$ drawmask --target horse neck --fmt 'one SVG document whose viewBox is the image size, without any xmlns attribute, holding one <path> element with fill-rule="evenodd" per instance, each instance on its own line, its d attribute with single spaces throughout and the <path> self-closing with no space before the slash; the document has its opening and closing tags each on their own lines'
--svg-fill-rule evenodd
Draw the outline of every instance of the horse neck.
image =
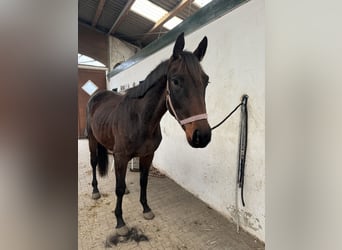
<svg viewBox="0 0 342 250">
<path fill-rule="evenodd" d="M 151 126 L 155 128 L 160 122 L 161 118 L 165 114 L 167 110 L 166 105 L 166 75 L 164 75 L 159 78 L 157 83 L 155 83 L 151 89 L 147 92 L 143 99 L 144 99 L 143 103 L 146 103 L 143 114 L 146 121 L 148 121 Z"/>
</svg>

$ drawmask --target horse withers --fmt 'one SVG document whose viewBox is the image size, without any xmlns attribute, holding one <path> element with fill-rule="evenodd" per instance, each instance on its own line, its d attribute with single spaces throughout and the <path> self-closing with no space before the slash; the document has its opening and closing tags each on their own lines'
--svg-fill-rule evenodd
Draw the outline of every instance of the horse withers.
<svg viewBox="0 0 342 250">
<path fill-rule="evenodd" d="M 92 198 L 97 200 L 101 196 L 98 189 L 96 175 L 96 168 L 98 164 L 100 177 L 106 175 L 108 168 L 108 150 L 113 152 L 115 166 L 117 203 L 116 201 L 115 215 L 117 220 L 116 230 L 119 235 L 125 235 L 129 232 L 122 216 L 122 199 L 126 189 L 125 176 L 128 162 L 134 157 L 139 157 L 140 173 L 140 184 L 141 188 L 140 199 L 143 209 L 143 218 L 148 219 L 153 219 L 154 215 L 147 202 L 146 193 L 149 169 L 153 159 L 154 153 L 160 144 L 162 137 L 160 125 L 160 120 L 167 110 L 174 116 L 184 130 L 188 143 L 195 148 L 203 148 L 211 141 L 211 130 L 207 119 L 205 99 L 205 93 L 209 78 L 202 69 L 200 63 L 204 56 L 207 48 L 207 37 L 203 38 L 194 52 L 183 51 L 184 47 L 184 32 L 178 36 L 174 46 L 172 55 L 169 59 L 162 62 L 147 76 L 143 83 L 127 91 L 123 96 L 111 91 L 99 91 L 90 99 L 87 105 L 87 132 L 89 143 L 91 165 L 93 170 L 93 178 L 92 183 L 93 189 Z"/>
</svg>

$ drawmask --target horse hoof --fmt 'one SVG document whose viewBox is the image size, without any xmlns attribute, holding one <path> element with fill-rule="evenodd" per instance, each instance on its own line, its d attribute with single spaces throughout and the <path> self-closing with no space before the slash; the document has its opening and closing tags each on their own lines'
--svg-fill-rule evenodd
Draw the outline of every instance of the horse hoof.
<svg viewBox="0 0 342 250">
<path fill-rule="evenodd" d="M 124 236 L 128 234 L 129 230 L 127 226 L 125 225 L 119 228 L 116 228 L 116 231 L 119 236 Z"/>
<path fill-rule="evenodd" d="M 153 212 L 152 211 L 148 211 L 150 212 L 143 213 L 143 217 L 147 220 L 152 220 L 155 216 Z"/>
<path fill-rule="evenodd" d="M 126 187 L 125 192 L 125 194 L 129 194 L 130 192 Z"/>
<path fill-rule="evenodd" d="M 98 192 L 94 193 L 92 193 L 92 199 L 96 200 L 100 198 L 101 196 L 102 195 Z"/>
</svg>

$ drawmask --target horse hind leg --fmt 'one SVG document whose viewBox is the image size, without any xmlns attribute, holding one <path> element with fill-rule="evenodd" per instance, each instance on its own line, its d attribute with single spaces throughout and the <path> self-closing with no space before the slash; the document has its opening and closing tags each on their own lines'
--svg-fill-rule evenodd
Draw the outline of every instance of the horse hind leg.
<svg viewBox="0 0 342 250">
<path fill-rule="evenodd" d="M 150 208 L 147 202 L 147 191 L 148 177 L 150 166 L 152 162 L 154 154 L 148 156 L 140 158 L 139 166 L 140 168 L 140 184 L 141 188 L 140 197 L 140 201 L 143 207 L 143 216 L 146 220 L 150 220 L 154 218 L 154 214 Z"/>
<path fill-rule="evenodd" d="M 100 198 L 101 196 L 101 195 L 98 189 L 98 184 L 96 176 L 96 172 L 97 160 L 98 162 L 97 156 L 92 155 L 91 158 L 91 162 L 93 173 L 92 185 L 93 189 L 92 194 L 92 199 L 96 200 Z"/>
<path fill-rule="evenodd" d="M 90 153 L 90 159 L 92 170 L 92 185 L 93 189 L 92 194 L 92 199 L 94 199 L 95 200 L 100 198 L 101 196 L 101 195 L 98 189 L 98 184 L 96 176 L 96 168 L 98 163 L 97 146 L 97 142 L 94 137 L 90 134 L 88 134 L 89 145 Z"/>
</svg>

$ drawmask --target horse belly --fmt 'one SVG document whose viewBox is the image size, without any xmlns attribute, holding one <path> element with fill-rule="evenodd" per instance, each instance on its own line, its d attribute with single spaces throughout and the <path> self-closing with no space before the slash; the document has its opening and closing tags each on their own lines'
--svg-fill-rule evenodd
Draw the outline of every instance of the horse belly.
<svg viewBox="0 0 342 250">
<path fill-rule="evenodd" d="M 105 147 L 109 150 L 113 150 L 115 142 L 115 140 L 114 136 L 112 132 L 112 125 L 108 122 L 94 122 L 92 125 L 93 134 L 96 140 Z"/>
</svg>

